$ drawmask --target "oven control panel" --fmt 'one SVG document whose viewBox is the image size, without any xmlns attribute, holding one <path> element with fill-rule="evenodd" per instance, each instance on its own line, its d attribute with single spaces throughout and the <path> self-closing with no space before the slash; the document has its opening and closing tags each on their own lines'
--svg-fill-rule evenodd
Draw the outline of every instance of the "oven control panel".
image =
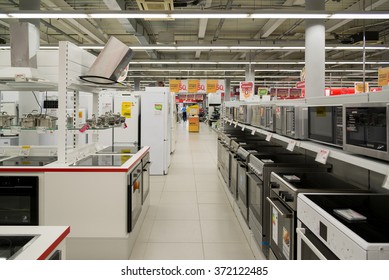
<svg viewBox="0 0 389 280">
<path fill-rule="evenodd" d="M 296 210 L 297 206 L 297 193 L 285 183 L 286 182 L 275 173 L 273 172 L 271 173 L 270 186 L 271 192 L 270 196 L 272 197 L 276 197 L 282 200 L 283 201 L 290 207 L 294 210 Z"/>
</svg>

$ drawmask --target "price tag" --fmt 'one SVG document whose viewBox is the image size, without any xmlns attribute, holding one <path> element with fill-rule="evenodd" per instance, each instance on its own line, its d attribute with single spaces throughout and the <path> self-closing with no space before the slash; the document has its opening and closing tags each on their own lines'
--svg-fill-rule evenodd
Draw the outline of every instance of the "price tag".
<svg viewBox="0 0 389 280">
<path fill-rule="evenodd" d="M 19 154 L 21 156 L 28 156 L 30 153 L 30 146 L 22 146 Z"/>
<path fill-rule="evenodd" d="M 230 120 L 230 125 L 232 125 L 232 120 Z"/>
<path fill-rule="evenodd" d="M 236 122 L 234 127 L 236 128 L 238 124 L 238 122 Z"/>
<path fill-rule="evenodd" d="M 37 127 L 36 130 L 38 134 L 42 134 L 46 133 L 46 127 Z"/>
<path fill-rule="evenodd" d="M 20 127 L 11 127 L 11 134 L 19 134 L 21 130 Z"/>
<path fill-rule="evenodd" d="M 270 133 L 268 133 L 265 140 L 269 142 L 271 140 L 272 134 Z"/>
<path fill-rule="evenodd" d="M 328 158 L 330 151 L 326 149 L 320 149 L 320 151 L 318 152 L 316 157 L 315 160 L 316 161 L 323 164 L 326 164 L 326 162 Z"/>
<path fill-rule="evenodd" d="M 251 135 L 255 135 L 256 130 L 254 128 L 251 133 Z"/>
<path fill-rule="evenodd" d="M 387 173 L 387 174 L 384 180 L 384 182 L 382 186 L 382 188 L 389 189 L 389 169 Z"/>
<path fill-rule="evenodd" d="M 290 140 L 286 149 L 292 152 L 293 152 L 293 151 L 295 147 L 297 142 L 294 140 Z"/>
<path fill-rule="evenodd" d="M 78 130 L 82 133 L 89 129 L 89 128 L 88 124 L 85 124 Z"/>
<path fill-rule="evenodd" d="M 244 131 L 245 130 L 245 126 L 243 124 L 241 131 Z"/>
</svg>

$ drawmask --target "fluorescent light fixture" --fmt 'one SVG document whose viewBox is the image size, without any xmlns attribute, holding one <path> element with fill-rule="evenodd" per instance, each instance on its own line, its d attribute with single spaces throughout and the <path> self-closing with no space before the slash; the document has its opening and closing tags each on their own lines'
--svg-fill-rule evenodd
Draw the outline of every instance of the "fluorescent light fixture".
<svg viewBox="0 0 389 280">
<path fill-rule="evenodd" d="M 226 46 L 177 46 L 176 49 L 179 50 L 227 50 L 231 48 L 227 46 Z"/>
<path fill-rule="evenodd" d="M 330 18 L 331 14 L 327 13 L 306 13 L 302 12 L 290 13 L 276 13 L 272 12 L 274 13 L 254 13 L 250 14 L 250 18 L 257 19 L 326 19 Z"/>
<path fill-rule="evenodd" d="M 171 18 L 178 19 L 189 19 L 187 18 L 194 19 L 239 19 L 250 18 L 251 16 L 250 14 L 246 13 L 185 13 L 183 14 L 169 14 L 170 19 Z"/>
<path fill-rule="evenodd" d="M 164 13 L 159 13 L 161 12 L 156 13 L 150 12 L 134 13 L 130 13 L 119 11 L 118 12 L 98 13 L 90 13 L 88 14 L 90 18 L 96 18 L 105 19 L 103 18 L 110 19 L 120 18 L 137 19 L 146 19 L 144 18 L 153 19 L 169 19 L 171 15 Z"/>
<path fill-rule="evenodd" d="M 363 12 L 351 12 L 349 13 L 345 12 L 333 13 L 330 17 L 330 19 L 389 19 L 389 12 L 387 11 L 367 11 Z"/>
<path fill-rule="evenodd" d="M 4 13 L 0 13 L 0 18 L 9 18 L 9 15 Z"/>
<path fill-rule="evenodd" d="M 65 13 L 61 12 L 55 13 L 38 12 L 40 13 L 34 12 L 30 12 L 26 13 L 8 13 L 9 17 L 13 18 L 24 19 L 42 18 L 49 19 L 55 19 L 60 18 L 64 19 L 69 18 L 67 19 L 78 18 L 89 18 L 88 14 L 82 13 Z"/>
<path fill-rule="evenodd" d="M 176 47 L 172 46 L 157 46 L 153 45 L 155 46 L 131 46 L 129 47 L 133 50 L 176 50 Z"/>
</svg>

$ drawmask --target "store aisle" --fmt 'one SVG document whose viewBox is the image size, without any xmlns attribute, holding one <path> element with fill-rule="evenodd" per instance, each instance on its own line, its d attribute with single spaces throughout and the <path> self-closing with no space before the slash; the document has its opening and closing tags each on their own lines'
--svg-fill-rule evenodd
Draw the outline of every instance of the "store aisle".
<svg viewBox="0 0 389 280">
<path fill-rule="evenodd" d="M 201 124 L 200 133 L 188 133 L 186 124 L 180 123 L 177 129 L 177 146 L 172 158 L 168 176 L 151 176 L 151 195 L 150 206 L 130 259 L 153 259 L 157 260 L 170 259 L 180 259 L 184 260 L 197 259 L 255 259 L 238 222 L 223 190 L 217 174 L 217 148 L 216 133 L 208 126 Z"/>
</svg>

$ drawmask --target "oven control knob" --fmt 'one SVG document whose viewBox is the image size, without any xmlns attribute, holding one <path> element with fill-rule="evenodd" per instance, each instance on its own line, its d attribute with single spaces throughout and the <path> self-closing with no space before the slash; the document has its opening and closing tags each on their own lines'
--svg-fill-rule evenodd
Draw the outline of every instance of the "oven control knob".
<svg viewBox="0 0 389 280">
<path fill-rule="evenodd" d="M 272 182 L 271 181 L 270 186 L 273 190 L 274 189 L 281 187 L 280 186 L 278 183 Z"/>
<path fill-rule="evenodd" d="M 279 196 L 282 198 L 280 199 L 285 199 L 286 191 L 279 191 Z"/>
<path fill-rule="evenodd" d="M 284 199 L 286 202 L 293 202 L 294 201 L 294 197 L 293 196 L 289 194 L 285 194 Z"/>
</svg>

